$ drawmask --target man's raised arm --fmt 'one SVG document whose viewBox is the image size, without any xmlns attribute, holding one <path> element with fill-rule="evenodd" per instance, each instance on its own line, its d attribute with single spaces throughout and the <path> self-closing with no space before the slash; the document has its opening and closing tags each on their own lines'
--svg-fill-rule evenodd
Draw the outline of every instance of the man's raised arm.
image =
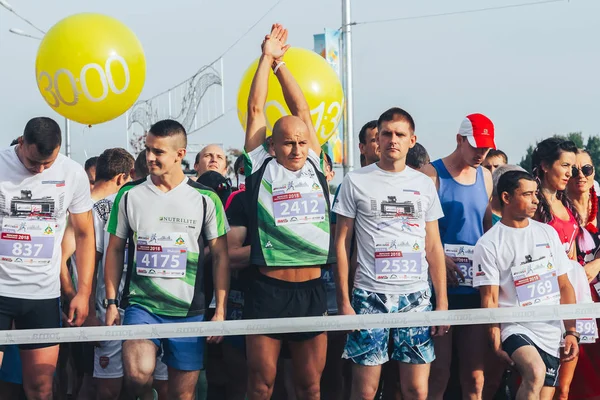
<svg viewBox="0 0 600 400">
<path fill-rule="evenodd" d="M 283 94 L 287 105 L 293 115 L 298 117 L 304 121 L 308 128 L 310 133 L 310 147 L 318 156 L 321 152 L 321 146 L 318 139 L 317 134 L 313 125 L 310 108 L 306 99 L 299 85 L 285 64 L 283 64 L 277 69 L 276 76 L 281 85 Z"/>
<path fill-rule="evenodd" d="M 264 112 L 264 108 L 268 92 L 268 81 L 271 67 L 275 60 L 281 58 L 285 53 L 289 47 L 284 44 L 287 37 L 287 32 L 280 24 L 274 24 L 270 34 L 265 37 L 262 46 L 262 55 L 259 61 L 258 66 L 251 85 L 248 101 L 246 134 L 244 148 L 246 152 L 250 152 L 264 144 L 266 137 L 266 118 Z"/>
</svg>

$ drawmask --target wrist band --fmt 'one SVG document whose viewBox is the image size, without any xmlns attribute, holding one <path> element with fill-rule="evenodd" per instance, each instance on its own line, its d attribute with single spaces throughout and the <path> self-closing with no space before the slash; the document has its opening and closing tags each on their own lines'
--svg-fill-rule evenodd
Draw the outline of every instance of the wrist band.
<svg viewBox="0 0 600 400">
<path fill-rule="evenodd" d="M 566 338 L 567 335 L 570 335 L 575 337 L 578 344 L 580 341 L 580 333 L 576 331 L 570 330 L 569 330 L 565 332 L 563 338 Z"/>
<path fill-rule="evenodd" d="M 279 62 L 275 67 L 274 66 L 273 73 L 276 74 L 280 67 L 286 63 L 283 61 Z"/>
</svg>

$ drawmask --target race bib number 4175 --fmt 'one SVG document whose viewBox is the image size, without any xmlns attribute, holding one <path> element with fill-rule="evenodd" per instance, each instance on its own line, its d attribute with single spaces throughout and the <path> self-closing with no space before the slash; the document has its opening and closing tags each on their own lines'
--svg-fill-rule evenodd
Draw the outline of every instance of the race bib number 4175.
<svg viewBox="0 0 600 400">
<path fill-rule="evenodd" d="M 164 234 L 158 233 L 143 233 L 138 234 L 135 259 L 136 263 L 136 275 L 165 278 L 180 278 L 185 276 L 187 264 L 187 250 L 188 234 L 173 232 Z"/>
</svg>

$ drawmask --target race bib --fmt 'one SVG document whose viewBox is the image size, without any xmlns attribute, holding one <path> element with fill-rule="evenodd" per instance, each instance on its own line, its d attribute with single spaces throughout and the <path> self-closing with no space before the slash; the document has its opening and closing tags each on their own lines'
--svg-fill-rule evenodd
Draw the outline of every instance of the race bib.
<svg viewBox="0 0 600 400">
<path fill-rule="evenodd" d="M 227 313 L 227 320 L 242 320 L 242 315 L 244 303 L 244 295 L 242 291 L 238 290 L 231 289 L 228 294 Z"/>
<path fill-rule="evenodd" d="M 324 268 L 321 271 L 321 278 L 324 282 L 327 291 L 330 292 L 335 292 L 336 290 L 335 280 L 333 271 L 332 267 L 328 269 Z"/>
<path fill-rule="evenodd" d="M 597 325 L 595 319 L 576 319 L 576 331 L 580 333 L 580 343 L 594 343 L 598 337 Z"/>
<path fill-rule="evenodd" d="M 471 287 L 473 286 L 473 262 L 474 246 L 466 245 L 460 245 L 444 244 L 444 248 L 446 256 L 450 257 L 461 271 L 464 277 L 464 280 L 459 279 L 459 285 Z"/>
<path fill-rule="evenodd" d="M 286 182 L 274 182 L 272 191 L 273 211 L 276 226 L 296 224 L 320 222 L 326 220 L 326 201 L 324 193 L 320 185 L 312 180 L 307 178 L 301 178 Z"/>
<path fill-rule="evenodd" d="M 593 285 L 593 286 L 596 291 L 599 297 L 600 295 L 600 282 L 598 282 Z"/>
<path fill-rule="evenodd" d="M 179 233 L 175 232 L 166 234 L 154 233 L 147 234 L 143 233 L 138 234 L 136 249 L 136 269 L 137 275 L 144 276 L 167 278 L 180 278 L 186 276 L 187 256 L 187 249 L 188 235 L 185 233 Z"/>
<path fill-rule="evenodd" d="M 520 306 L 540 305 L 549 304 L 557 304 L 560 298 L 560 292 L 558 284 L 557 273 L 551 258 L 544 258 L 540 260 L 512 267 L 511 271 L 513 279 L 515 285 Z"/>
<path fill-rule="evenodd" d="M 384 281 L 411 281 L 423 279 L 424 271 L 422 259 L 423 243 L 414 240 L 411 242 L 399 239 L 375 239 L 375 275 L 377 280 Z"/>
<path fill-rule="evenodd" d="M 2 222 L 2 230 L 0 236 L 0 259 L 7 262 L 20 263 L 32 265 L 42 265 L 50 263 L 53 257 L 56 230 L 59 228 L 56 219 L 12 218 L 5 217 Z"/>
</svg>

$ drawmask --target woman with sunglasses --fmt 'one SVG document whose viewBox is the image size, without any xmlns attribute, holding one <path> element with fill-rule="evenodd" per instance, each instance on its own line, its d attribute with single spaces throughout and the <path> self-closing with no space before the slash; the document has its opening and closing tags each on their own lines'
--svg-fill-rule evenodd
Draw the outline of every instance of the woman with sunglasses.
<svg viewBox="0 0 600 400">
<path fill-rule="evenodd" d="M 573 142 L 554 137 L 543 140 L 538 144 L 532 155 L 532 172 L 538 183 L 539 192 L 538 196 L 539 200 L 538 208 L 535 217 L 538 221 L 549 224 L 556 230 L 566 252 L 571 260 L 577 260 L 576 239 L 580 232 L 579 219 L 579 214 L 568 196 L 566 189 L 576 167 L 578 149 Z M 555 391 L 554 399 L 569 399 L 569 387 L 572 380 L 577 360 L 576 358 L 569 362 L 561 363 L 556 392 Z"/>
<path fill-rule="evenodd" d="M 600 259 L 596 259 L 596 255 L 600 247 L 598 204 L 598 198 L 594 186 L 595 170 L 589 153 L 584 150 L 579 150 L 576 157 L 576 163 L 572 170 L 572 176 L 567 187 L 567 192 L 579 216 L 579 221 L 582 228 L 577 239 L 577 260 L 584 268 L 590 287 L 591 296 L 594 302 L 600 302 L 600 298 L 595 286 L 600 287 L 598 280 L 600 269 Z M 570 383 L 571 391 L 564 393 L 562 388 L 558 390 L 562 398 L 579 399 L 600 398 L 600 342 L 580 346 L 579 358 L 576 367 L 570 364 L 559 372 L 566 377 L 570 375 L 572 379 Z"/>
</svg>

